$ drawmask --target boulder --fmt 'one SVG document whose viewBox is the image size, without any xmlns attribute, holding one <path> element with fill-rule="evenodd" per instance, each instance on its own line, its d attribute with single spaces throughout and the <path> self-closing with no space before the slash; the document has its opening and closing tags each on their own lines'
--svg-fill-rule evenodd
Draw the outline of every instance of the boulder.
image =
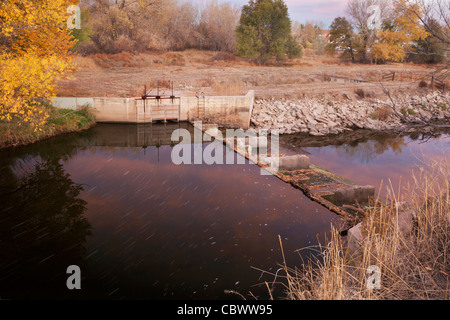
<svg viewBox="0 0 450 320">
<path fill-rule="evenodd" d="M 307 111 L 303 110 L 302 111 L 304 115 L 304 117 L 309 124 L 314 125 L 318 123 Z"/>
<path fill-rule="evenodd" d="M 416 219 L 416 215 L 414 211 L 410 209 L 411 210 L 400 210 L 398 213 L 398 225 L 399 229 L 404 235 L 408 235 L 409 234 L 413 231 L 414 227 L 414 220 Z"/>
<path fill-rule="evenodd" d="M 292 171 L 296 170 L 309 169 L 310 164 L 310 160 L 308 156 L 304 155 L 294 155 L 296 156 L 281 157 L 279 160 L 279 169 L 281 170 Z"/>
<path fill-rule="evenodd" d="M 322 136 L 326 135 L 316 130 L 312 130 L 308 132 L 310 133 L 309 134 L 312 136 Z"/>
<path fill-rule="evenodd" d="M 359 247 L 362 237 L 362 223 L 360 223 L 348 230 L 347 237 L 348 248 L 353 252 L 354 252 L 358 251 Z"/>
<path fill-rule="evenodd" d="M 336 205 L 348 204 L 352 204 L 357 201 L 360 203 L 367 203 L 370 198 L 375 196 L 375 187 L 371 186 L 357 186 L 344 189 L 340 189 L 335 192 Z"/>
</svg>

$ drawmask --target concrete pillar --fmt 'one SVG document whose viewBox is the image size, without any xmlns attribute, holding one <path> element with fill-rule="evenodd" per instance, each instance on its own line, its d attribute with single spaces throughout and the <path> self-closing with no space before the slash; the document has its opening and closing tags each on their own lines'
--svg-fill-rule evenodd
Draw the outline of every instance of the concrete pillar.
<svg viewBox="0 0 450 320">
<path fill-rule="evenodd" d="M 375 187 L 371 186 L 357 186 L 338 190 L 335 193 L 336 205 L 348 204 L 352 204 L 357 201 L 360 203 L 368 203 L 369 199 L 375 197 Z"/>
<path fill-rule="evenodd" d="M 280 170 L 289 171 L 300 170 L 309 169 L 310 163 L 310 158 L 305 155 L 294 155 L 296 156 L 281 157 L 279 160 L 279 168 Z"/>
</svg>

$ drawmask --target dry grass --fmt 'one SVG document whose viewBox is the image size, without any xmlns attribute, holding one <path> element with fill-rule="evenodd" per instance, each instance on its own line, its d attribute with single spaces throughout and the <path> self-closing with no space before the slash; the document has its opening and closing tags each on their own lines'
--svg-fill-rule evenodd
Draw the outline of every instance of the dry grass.
<svg viewBox="0 0 450 320">
<path fill-rule="evenodd" d="M 93 70 L 97 70 L 98 71 L 102 69 L 94 60 L 95 59 L 91 58 L 80 56 L 75 56 L 74 58 L 74 62 L 76 66 L 77 69 Z"/>
<path fill-rule="evenodd" d="M 358 98 L 363 99 L 368 98 L 372 98 L 376 95 L 371 91 L 367 91 L 360 88 L 359 88 L 354 91 Z"/>
<path fill-rule="evenodd" d="M 371 113 L 371 118 L 375 120 L 379 120 L 384 121 L 388 119 L 389 117 L 393 115 L 393 109 L 388 106 L 383 106 L 379 108 L 372 114 Z"/>
<path fill-rule="evenodd" d="M 167 65 L 176 66 L 185 66 L 186 64 L 186 60 L 183 54 L 182 53 L 174 52 L 169 52 L 164 55 L 166 62 Z"/>
<path fill-rule="evenodd" d="M 320 249 L 320 261 L 316 259 L 300 268 L 293 269 L 283 266 L 286 275 L 285 283 L 288 299 L 316 300 L 428 300 L 449 299 L 450 256 L 450 186 L 449 163 L 446 161 L 439 164 L 434 164 L 414 175 L 414 185 L 407 187 L 401 195 L 392 193 L 388 204 L 378 201 L 362 221 L 362 238 L 356 251 L 349 250 L 345 238 L 333 229 L 330 243 Z M 368 269 L 371 265 L 378 267 L 381 273 L 381 285 L 379 289 L 370 289 L 367 285 L 369 278 Z M 405 231 L 399 213 L 399 208 L 404 207 L 408 204 L 406 210 L 414 211 L 415 217 L 409 231 Z"/>
<path fill-rule="evenodd" d="M 238 80 L 224 80 L 226 81 L 215 82 L 211 85 L 213 94 L 219 96 L 237 96 L 246 94 L 247 90 L 247 89 L 245 85 L 242 81 Z"/>
<path fill-rule="evenodd" d="M 343 94 L 354 96 L 354 83 L 329 81 L 331 76 L 367 79 L 375 83 L 362 83 L 357 86 L 367 92 L 382 93 L 377 83 L 383 74 L 396 71 L 400 80 L 405 73 L 429 75 L 438 66 L 401 64 L 372 65 L 352 64 L 334 57 L 314 56 L 307 55 L 300 59 L 291 60 L 284 64 L 256 65 L 253 61 L 220 52 L 193 50 L 172 52 L 147 52 L 134 55 L 129 53 L 107 54 L 97 54 L 86 57 L 77 57 L 76 61 L 80 68 L 72 80 L 65 80 L 58 83 L 58 96 L 99 97 L 132 97 L 136 90 L 141 91 L 145 83 L 161 79 L 170 79 L 183 96 L 194 96 L 200 89 L 207 95 L 213 95 L 213 82 L 219 84 L 238 80 L 247 86 L 247 90 L 254 90 L 258 98 L 292 98 L 315 97 L 326 97 L 333 100 L 341 99 Z M 399 83 L 386 81 L 385 86 L 391 88 L 398 87 Z M 404 83 L 403 87 L 416 91 L 418 86 Z"/>
</svg>

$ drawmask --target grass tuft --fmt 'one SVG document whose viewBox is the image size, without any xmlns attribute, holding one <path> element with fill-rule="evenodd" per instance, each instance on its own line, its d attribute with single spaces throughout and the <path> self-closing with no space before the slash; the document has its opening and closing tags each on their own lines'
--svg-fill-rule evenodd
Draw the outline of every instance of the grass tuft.
<svg viewBox="0 0 450 320">
<path fill-rule="evenodd" d="M 377 201 L 366 214 L 361 223 L 361 238 L 356 246 L 348 246 L 348 240 L 333 228 L 330 242 L 325 246 L 320 247 L 320 260 L 315 259 L 299 268 L 289 268 L 284 264 L 286 294 L 289 299 L 300 300 L 430 300 L 449 299 L 450 261 L 450 164 L 445 160 L 443 163 L 435 163 L 426 168 L 422 168 L 418 174 L 413 174 L 414 184 L 406 187 L 404 191 L 396 194 L 392 192 L 387 201 Z M 380 288 L 375 288 L 368 286 L 372 274 L 368 272 L 373 266 L 380 271 Z M 408 215 L 414 217 L 405 220 Z"/>
</svg>

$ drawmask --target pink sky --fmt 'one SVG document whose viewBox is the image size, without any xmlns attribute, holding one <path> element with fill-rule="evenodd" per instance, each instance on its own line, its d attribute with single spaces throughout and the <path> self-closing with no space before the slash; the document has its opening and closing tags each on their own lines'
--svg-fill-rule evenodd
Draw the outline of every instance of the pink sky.
<svg viewBox="0 0 450 320">
<path fill-rule="evenodd" d="M 307 21 L 323 21 L 327 29 L 335 17 L 343 16 L 347 2 L 347 0 L 285 0 L 285 3 L 288 5 L 290 17 L 292 21 L 297 21 L 303 23 Z M 222 2 L 228 2 L 239 5 L 244 5 L 248 3 L 248 0 L 218 0 Z M 209 0 L 194 0 L 197 3 L 206 2 Z"/>
<path fill-rule="evenodd" d="M 346 9 L 347 0 L 284 0 L 288 6 L 291 19 L 294 21 L 304 22 L 312 20 L 315 21 L 323 21 L 326 25 L 327 28 L 330 25 L 334 18 L 344 15 L 345 7 Z M 239 0 L 232 0 L 237 1 Z"/>
</svg>

